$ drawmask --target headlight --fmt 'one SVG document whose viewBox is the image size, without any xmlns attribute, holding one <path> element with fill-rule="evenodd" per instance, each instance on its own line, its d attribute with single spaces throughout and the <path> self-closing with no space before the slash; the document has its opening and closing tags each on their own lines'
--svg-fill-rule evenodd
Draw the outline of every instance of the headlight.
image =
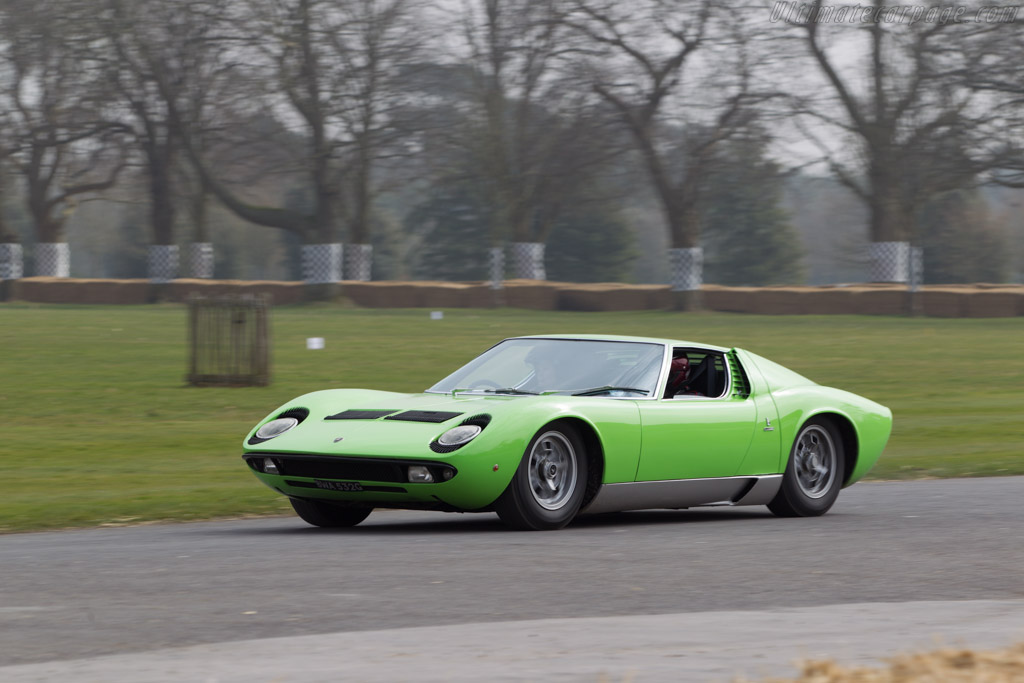
<svg viewBox="0 0 1024 683">
<path fill-rule="evenodd" d="M 438 443 L 443 446 L 460 446 L 467 443 L 477 436 L 483 429 L 478 425 L 462 425 L 453 428 L 447 431 L 438 438 Z"/>
<path fill-rule="evenodd" d="M 268 440 L 278 436 L 288 431 L 298 425 L 299 421 L 293 417 L 283 417 L 271 421 L 263 425 L 255 434 L 256 438 L 264 440 Z"/>
</svg>

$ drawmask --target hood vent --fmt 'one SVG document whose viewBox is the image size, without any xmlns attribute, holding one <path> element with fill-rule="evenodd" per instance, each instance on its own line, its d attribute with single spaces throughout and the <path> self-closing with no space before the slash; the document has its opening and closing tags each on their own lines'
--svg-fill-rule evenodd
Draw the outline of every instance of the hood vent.
<svg viewBox="0 0 1024 683">
<path fill-rule="evenodd" d="M 442 423 L 464 414 L 459 412 L 410 410 L 386 418 L 387 420 L 391 420 L 432 423 Z"/>
<path fill-rule="evenodd" d="M 376 410 L 348 410 L 332 415 L 326 417 L 325 420 L 375 420 L 398 411 L 392 409 L 388 410 L 384 409 Z"/>
</svg>

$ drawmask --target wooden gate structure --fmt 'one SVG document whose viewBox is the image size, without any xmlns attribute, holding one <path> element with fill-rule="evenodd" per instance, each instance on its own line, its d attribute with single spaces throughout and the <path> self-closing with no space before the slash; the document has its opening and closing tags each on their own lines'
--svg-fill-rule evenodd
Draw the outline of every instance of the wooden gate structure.
<svg viewBox="0 0 1024 683">
<path fill-rule="evenodd" d="M 196 386 L 265 386 L 269 384 L 270 370 L 269 309 L 267 298 L 251 296 L 206 298 L 196 296 L 188 299 L 190 362 L 187 383 Z"/>
</svg>

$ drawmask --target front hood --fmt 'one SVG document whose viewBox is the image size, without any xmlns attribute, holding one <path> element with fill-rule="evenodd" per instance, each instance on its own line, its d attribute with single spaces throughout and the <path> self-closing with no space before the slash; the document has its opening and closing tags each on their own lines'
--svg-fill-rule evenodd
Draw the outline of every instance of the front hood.
<svg viewBox="0 0 1024 683">
<path fill-rule="evenodd" d="M 308 453 L 335 455 L 385 457 L 416 457 L 444 459 L 446 455 L 433 452 L 428 445 L 439 436 L 469 418 L 485 414 L 496 419 L 507 414 L 512 406 L 539 401 L 547 402 L 557 397 L 533 396 L 451 395 L 419 393 L 409 394 L 368 390 L 341 389 L 316 392 L 296 398 L 271 413 L 255 427 L 245 440 L 244 447 L 249 452 Z M 309 414 L 298 426 L 278 437 L 256 444 L 248 442 L 258 427 L 284 412 L 300 408 L 308 410 Z M 469 445 L 482 439 L 483 435 Z"/>
</svg>

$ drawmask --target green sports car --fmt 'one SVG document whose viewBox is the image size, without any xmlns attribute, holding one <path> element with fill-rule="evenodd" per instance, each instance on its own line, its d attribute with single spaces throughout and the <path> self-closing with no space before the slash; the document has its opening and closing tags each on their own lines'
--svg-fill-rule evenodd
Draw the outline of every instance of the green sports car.
<svg viewBox="0 0 1024 683">
<path fill-rule="evenodd" d="M 861 478 L 877 462 L 891 432 L 891 410 L 853 393 L 823 386 L 751 352 L 683 341 L 617 336 L 553 335 L 505 339 L 422 393 L 407 394 L 361 389 L 326 390 L 303 395 L 272 411 L 244 440 L 244 460 L 262 483 L 287 496 L 298 515 L 313 526 L 352 526 L 364 520 L 375 507 L 468 512 L 495 511 L 509 527 L 538 530 L 562 528 L 580 514 L 655 508 L 764 505 L 779 516 L 816 516 L 830 510 L 840 490 Z"/>
</svg>

